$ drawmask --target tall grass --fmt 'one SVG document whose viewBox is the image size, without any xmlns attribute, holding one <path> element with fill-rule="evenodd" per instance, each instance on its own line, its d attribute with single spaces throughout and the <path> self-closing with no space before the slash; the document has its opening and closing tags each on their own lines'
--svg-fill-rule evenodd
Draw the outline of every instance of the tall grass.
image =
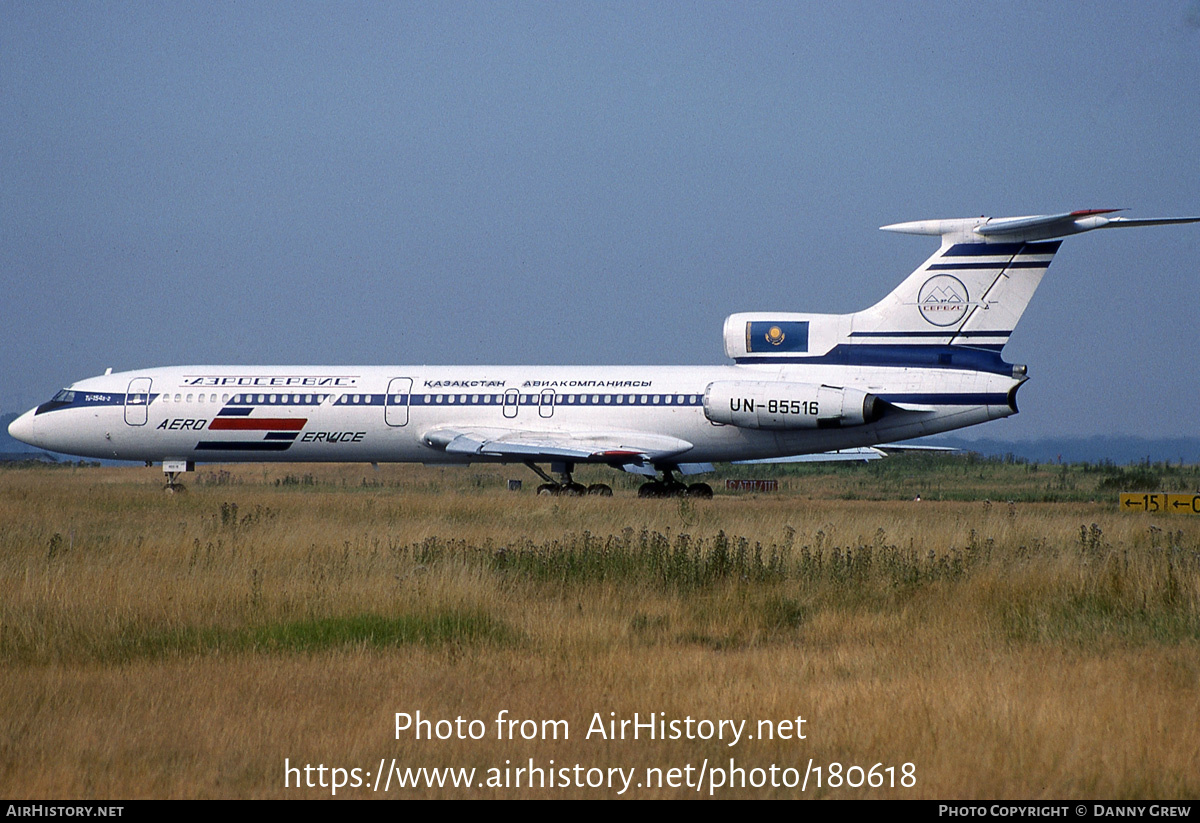
<svg viewBox="0 0 1200 823">
<path fill-rule="evenodd" d="M 806 475 L 807 493 L 719 496 L 711 501 L 548 499 L 503 491 L 507 469 L 423 470 L 407 467 L 237 467 L 178 496 L 161 496 L 156 472 L 110 468 L 0 470 L 0 779 L 10 796 L 321 796 L 282 789 L 282 758 L 360 766 L 401 755 L 416 765 L 495 765 L 513 757 L 626 766 L 673 766 L 710 756 L 761 762 L 915 762 L 917 790 L 824 792 L 828 796 L 1026 797 L 1187 797 L 1200 792 L 1200 734 L 1190 722 L 1200 688 L 1200 527 L 1192 518 L 1121 514 L 1114 502 L 1009 503 L 1002 488 L 1024 467 L 1001 465 L 980 481 L 1002 493 L 971 501 L 909 500 L 910 485 L 949 485 L 954 471 L 912 465 L 892 500 L 840 500 L 867 472 L 835 473 L 824 492 Z M 390 713 L 420 709 L 429 716 L 492 718 L 501 707 L 526 718 L 566 718 L 582 733 L 593 712 L 669 712 L 681 717 L 811 718 L 809 741 L 758 741 L 733 750 L 715 744 L 475 741 L 421 744 L 392 735 Z M 556 792 L 527 790 L 494 795 L 561 796 Z"/>
</svg>

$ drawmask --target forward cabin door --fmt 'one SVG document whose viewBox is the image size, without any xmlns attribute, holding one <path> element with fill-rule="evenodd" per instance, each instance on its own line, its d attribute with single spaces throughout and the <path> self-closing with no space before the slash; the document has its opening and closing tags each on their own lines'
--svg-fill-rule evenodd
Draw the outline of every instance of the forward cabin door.
<svg viewBox="0 0 1200 823">
<path fill-rule="evenodd" d="M 152 382 L 150 377 L 139 377 L 131 380 L 128 386 L 125 398 L 124 415 L 126 423 L 132 426 L 141 426 L 147 424 L 148 414 L 148 407 Z"/>
</svg>

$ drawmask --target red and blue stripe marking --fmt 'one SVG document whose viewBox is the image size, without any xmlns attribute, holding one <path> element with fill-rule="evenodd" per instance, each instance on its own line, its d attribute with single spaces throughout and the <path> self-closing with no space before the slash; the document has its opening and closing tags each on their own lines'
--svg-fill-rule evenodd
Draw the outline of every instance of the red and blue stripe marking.
<svg viewBox="0 0 1200 823">
<path fill-rule="evenodd" d="M 263 432 L 262 440 L 201 440 L 195 450 L 205 451 L 280 452 L 289 448 L 308 422 L 308 418 L 278 417 L 253 417 L 254 406 L 230 406 L 223 408 L 208 426 L 208 431 L 233 432 Z"/>
</svg>

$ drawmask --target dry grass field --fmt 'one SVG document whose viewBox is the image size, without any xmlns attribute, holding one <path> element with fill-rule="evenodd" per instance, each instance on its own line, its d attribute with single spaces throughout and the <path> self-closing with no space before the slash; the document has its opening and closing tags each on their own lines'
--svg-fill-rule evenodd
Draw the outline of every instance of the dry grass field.
<svg viewBox="0 0 1200 823">
<path fill-rule="evenodd" d="M 638 500 L 628 482 L 603 469 L 579 479 L 614 483 L 615 498 L 537 498 L 530 473 L 520 467 L 292 466 L 203 468 L 183 495 L 164 495 L 158 469 L 33 467 L 0 469 L 0 795 L 13 798 L 288 797 L 337 797 L 689 797 L 1196 798 L 1200 782 L 1200 517 L 1123 514 L 1115 504 L 1122 483 L 1159 483 L 1169 491 L 1197 491 L 1200 475 L 1193 467 L 1125 470 L 995 463 L 952 457 L 911 456 L 867 466 L 797 467 L 769 494 L 718 494 L 712 501 Z M 588 730 L 593 720 L 634 719 L 678 720 L 681 739 L 606 739 Z M 417 739 L 411 728 L 397 735 L 395 715 L 419 713 L 424 720 L 481 720 L 482 739 Z M 473 787 L 397 787 L 396 768 L 474 768 Z M 707 738 L 700 720 L 746 722 L 739 740 Z M 500 740 L 499 714 L 514 720 L 567 721 L 553 740 L 551 726 L 515 725 Z M 532 761 L 549 788 L 516 773 Z M 789 721 L 764 740 L 759 721 Z M 504 489 L 508 476 L 526 480 L 522 493 Z M 374 789 L 382 761 L 392 784 Z"/>
</svg>

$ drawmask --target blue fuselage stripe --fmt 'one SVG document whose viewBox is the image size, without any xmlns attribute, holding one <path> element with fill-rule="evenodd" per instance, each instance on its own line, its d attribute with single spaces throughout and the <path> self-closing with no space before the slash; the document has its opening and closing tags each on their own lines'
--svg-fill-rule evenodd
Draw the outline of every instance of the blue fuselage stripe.
<svg viewBox="0 0 1200 823">
<path fill-rule="evenodd" d="M 738 364 L 778 364 L 937 368 L 980 371 L 1011 376 L 1013 366 L 1002 359 L 998 350 L 980 347 L 910 344 L 865 344 L 839 344 L 824 355 L 809 357 L 745 357 L 735 359 Z"/>
<path fill-rule="evenodd" d="M 1008 401 L 1005 393 L 913 393 L 895 394 L 881 393 L 877 396 L 886 402 L 944 406 L 971 406 L 1006 405 Z"/>
<path fill-rule="evenodd" d="M 924 337 L 933 338 L 980 337 L 1001 337 L 1006 338 L 1011 334 L 1011 330 L 995 330 L 987 331 L 977 330 L 955 331 L 940 330 L 938 331 L 857 331 L 849 333 L 851 337 L 904 338 L 920 338 Z"/>
</svg>

